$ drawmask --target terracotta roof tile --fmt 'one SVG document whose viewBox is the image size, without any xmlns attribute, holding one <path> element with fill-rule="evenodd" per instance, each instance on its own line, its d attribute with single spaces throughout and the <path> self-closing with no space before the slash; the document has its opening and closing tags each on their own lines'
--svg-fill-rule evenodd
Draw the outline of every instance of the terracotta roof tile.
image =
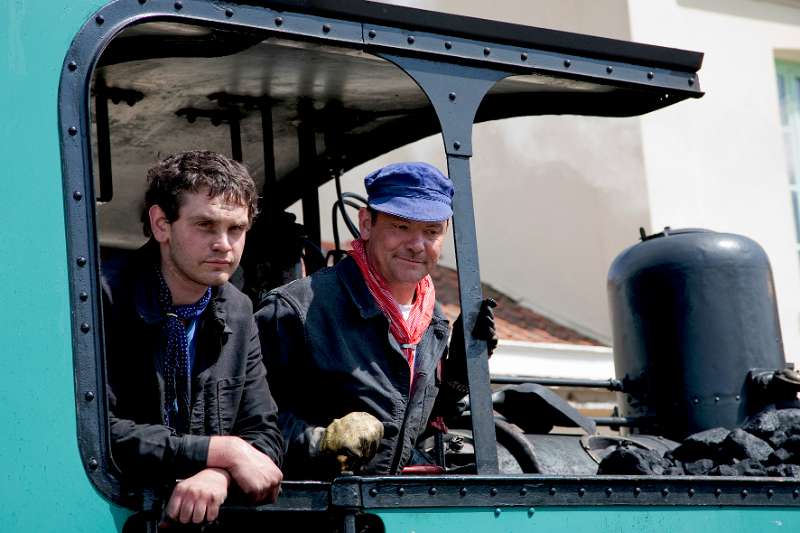
<svg viewBox="0 0 800 533">
<path fill-rule="evenodd" d="M 494 298 L 498 304 L 495 310 L 495 322 L 499 339 L 533 342 L 590 345 L 603 345 L 597 341 L 553 321 L 519 304 L 513 299 L 485 283 L 481 283 L 484 297 Z M 460 311 L 458 291 L 457 271 L 440 265 L 432 274 L 437 295 L 437 299 L 442 306 L 445 313 L 451 321 L 455 319 Z"/>
</svg>

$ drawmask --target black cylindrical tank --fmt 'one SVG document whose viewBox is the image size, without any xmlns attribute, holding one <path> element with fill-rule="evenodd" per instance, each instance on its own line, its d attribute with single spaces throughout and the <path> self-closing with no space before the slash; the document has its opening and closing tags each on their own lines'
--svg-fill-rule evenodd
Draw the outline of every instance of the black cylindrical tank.
<svg viewBox="0 0 800 533">
<path fill-rule="evenodd" d="M 771 269 L 766 254 L 757 243 L 746 237 L 700 229 L 665 229 L 664 233 L 650 236 L 622 252 L 612 263 L 608 278 L 608 293 L 613 332 L 614 359 L 617 377 L 623 381 L 624 391 L 618 397 L 622 416 L 642 417 L 643 425 L 633 431 L 661 435 L 679 441 L 691 433 L 719 426 L 733 428 L 745 419 L 755 402 L 748 402 L 747 376 L 751 369 L 779 369 L 784 367 L 784 356 Z"/>
</svg>

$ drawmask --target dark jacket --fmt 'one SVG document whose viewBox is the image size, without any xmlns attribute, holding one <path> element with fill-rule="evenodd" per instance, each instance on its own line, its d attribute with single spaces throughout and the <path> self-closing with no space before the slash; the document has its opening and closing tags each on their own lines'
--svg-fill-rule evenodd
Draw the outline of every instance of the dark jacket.
<svg viewBox="0 0 800 533">
<path fill-rule="evenodd" d="M 163 414 L 164 385 L 160 362 L 164 350 L 154 274 L 158 259 L 158 250 L 152 242 L 139 250 L 119 271 L 108 272 L 104 264 L 104 313 L 112 456 L 127 480 L 150 485 L 188 477 L 206 467 L 210 435 L 235 435 L 245 440 L 280 464 L 283 445 L 277 422 L 276 407 L 270 395 L 249 299 L 229 283 L 213 289 L 211 301 L 199 320 L 195 333 L 196 347 L 190 387 L 191 409 L 189 434 L 180 434 L 165 425 Z"/>
<path fill-rule="evenodd" d="M 409 395 L 410 369 L 398 344 L 389 331 L 388 321 L 370 293 L 354 260 L 348 257 L 336 265 L 277 289 L 268 294 L 256 315 L 265 360 L 269 373 L 270 385 L 279 407 L 279 421 L 286 442 L 285 473 L 288 479 L 321 478 L 320 465 L 311 452 L 317 433 L 313 429 L 327 426 L 332 420 L 354 411 L 367 411 L 384 423 L 384 436 L 376 456 L 361 472 L 367 474 L 395 474 L 408 462 L 419 435 L 426 429 L 440 386 L 436 367 L 447 351 L 449 325 L 440 308 L 436 305 L 431 323 L 417 347 L 414 386 Z"/>
</svg>

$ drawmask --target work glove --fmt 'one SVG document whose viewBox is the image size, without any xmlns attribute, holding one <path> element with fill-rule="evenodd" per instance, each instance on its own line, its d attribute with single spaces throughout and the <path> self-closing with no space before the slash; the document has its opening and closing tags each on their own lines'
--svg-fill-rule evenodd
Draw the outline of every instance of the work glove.
<svg viewBox="0 0 800 533">
<path fill-rule="evenodd" d="M 319 454 L 323 456 L 336 457 L 340 468 L 340 472 L 356 472 L 374 457 L 376 453 L 384 432 L 383 424 L 374 416 L 365 412 L 351 412 L 343 417 L 334 420 L 327 426 L 319 444 Z"/>
<path fill-rule="evenodd" d="M 443 369 L 443 381 L 456 391 L 466 394 L 468 392 L 466 370 L 466 353 L 463 343 L 463 320 L 461 314 L 454 323 L 449 353 Z M 472 333 L 472 337 L 487 342 L 487 355 L 491 357 L 498 343 L 494 315 L 494 308 L 498 305 L 492 297 L 482 300 Z"/>
</svg>

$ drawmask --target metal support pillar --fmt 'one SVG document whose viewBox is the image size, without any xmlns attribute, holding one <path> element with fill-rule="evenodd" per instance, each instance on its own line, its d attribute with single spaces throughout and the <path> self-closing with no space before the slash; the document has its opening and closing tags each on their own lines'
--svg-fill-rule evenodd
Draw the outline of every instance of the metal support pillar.
<svg viewBox="0 0 800 533">
<path fill-rule="evenodd" d="M 453 202 L 453 225 L 465 348 L 477 473 L 483 475 L 498 474 L 498 463 L 486 342 L 473 339 L 472 332 L 482 299 L 469 161 L 472 154 L 472 124 L 478 108 L 484 96 L 495 83 L 514 73 L 464 65 L 446 64 L 410 57 L 382 54 L 383 57 L 397 65 L 413 78 L 429 99 L 435 110 L 440 123 L 447 156 L 448 172 L 455 191 Z"/>
<path fill-rule="evenodd" d="M 97 140 L 98 160 L 98 180 L 99 188 L 96 200 L 100 202 L 109 202 L 113 197 L 113 189 L 110 136 L 108 102 L 108 96 L 106 90 L 106 85 L 102 79 L 98 79 L 95 89 L 95 116 Z"/>
<path fill-rule="evenodd" d="M 312 247 L 320 251 L 321 239 L 321 225 L 317 174 L 319 167 L 317 159 L 316 137 L 313 124 L 313 120 L 311 116 L 310 102 L 302 99 L 298 106 L 300 118 L 298 130 L 299 161 L 302 169 L 303 191 L 301 198 L 302 203 L 303 225 Z M 324 256 L 319 260 L 313 259 L 313 254 L 307 253 L 305 257 L 307 274 L 313 273 L 324 265 Z"/>
<path fill-rule="evenodd" d="M 229 125 L 231 144 L 231 149 L 232 159 L 239 162 L 243 162 L 243 155 L 240 122 L 239 117 L 232 113 L 229 120 Z"/>
<path fill-rule="evenodd" d="M 275 164 L 273 123 L 272 108 L 271 102 L 268 98 L 263 98 L 259 106 L 261 116 L 262 136 L 264 179 L 262 190 L 262 202 L 265 208 L 272 207 L 276 204 L 276 200 L 275 196 L 277 187 L 277 178 Z M 273 209 L 268 209 L 269 212 L 273 212 Z"/>
</svg>

